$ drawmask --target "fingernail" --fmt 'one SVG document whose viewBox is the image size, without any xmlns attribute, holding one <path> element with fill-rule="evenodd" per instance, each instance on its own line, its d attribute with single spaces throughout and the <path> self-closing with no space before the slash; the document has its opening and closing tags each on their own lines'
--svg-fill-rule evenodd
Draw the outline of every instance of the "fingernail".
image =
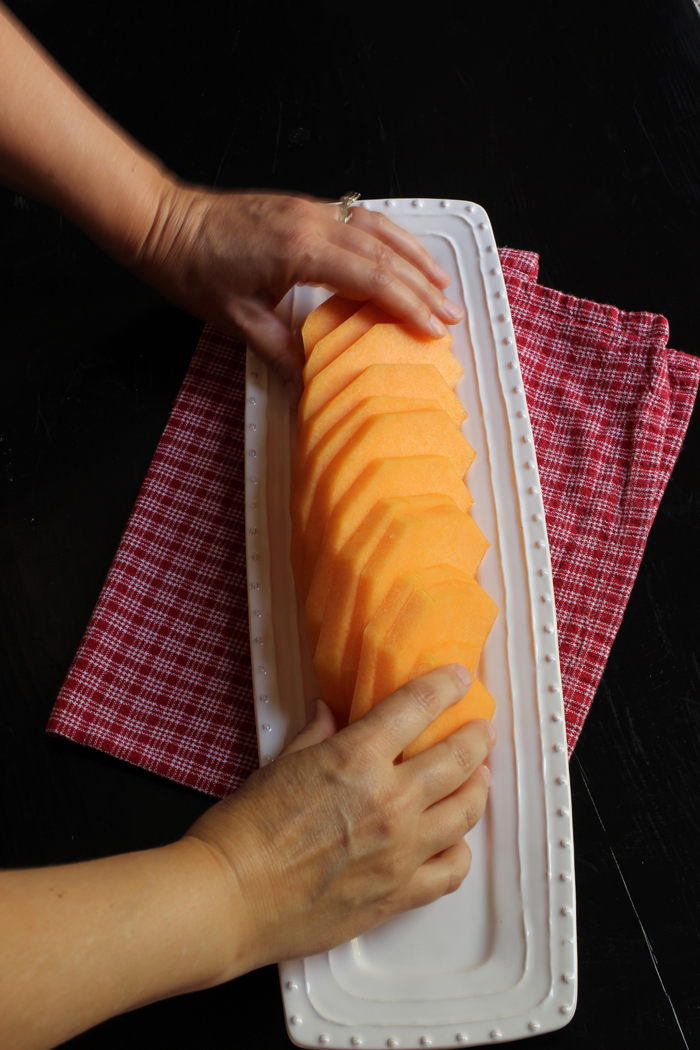
<svg viewBox="0 0 700 1050">
<path fill-rule="evenodd" d="M 447 331 L 443 323 L 436 316 L 432 315 L 430 322 L 430 328 L 432 332 L 436 337 L 440 338 L 446 335 Z"/>
<path fill-rule="evenodd" d="M 434 272 L 437 278 L 443 282 L 449 282 L 451 278 L 449 274 L 446 271 L 436 264 L 434 266 Z"/>
<path fill-rule="evenodd" d="M 497 738 L 497 732 L 494 725 L 490 720 L 486 720 L 488 731 L 492 742 L 492 746 L 495 745 Z"/>
<path fill-rule="evenodd" d="M 461 319 L 463 315 L 463 312 L 459 306 L 447 299 L 444 299 L 442 306 L 443 312 L 449 317 L 455 320 Z"/>
<path fill-rule="evenodd" d="M 473 680 L 471 673 L 465 666 L 457 664 L 452 664 L 451 667 L 454 672 L 460 677 L 467 690 L 471 687 Z"/>
<path fill-rule="evenodd" d="M 479 771 L 483 778 L 486 784 L 487 788 L 490 786 L 491 780 L 491 772 L 487 766 L 479 766 Z"/>
</svg>

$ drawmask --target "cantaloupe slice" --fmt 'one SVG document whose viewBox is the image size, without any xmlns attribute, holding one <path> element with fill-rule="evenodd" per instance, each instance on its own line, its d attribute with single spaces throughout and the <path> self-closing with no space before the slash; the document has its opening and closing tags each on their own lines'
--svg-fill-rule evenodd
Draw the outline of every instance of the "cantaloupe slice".
<svg viewBox="0 0 700 1050">
<path fill-rule="evenodd" d="M 429 589 L 433 586 L 446 580 L 469 579 L 468 574 L 450 565 L 437 564 L 418 572 L 407 572 L 398 577 L 371 621 L 366 627 L 363 636 L 360 659 L 349 719 L 350 724 L 364 715 L 370 709 L 371 701 L 375 694 L 374 686 L 377 660 L 385 638 L 415 590 L 420 587 Z"/>
<path fill-rule="evenodd" d="M 312 602 L 324 601 L 330 585 L 334 557 L 377 501 L 388 496 L 406 497 L 433 492 L 450 496 L 461 510 L 467 511 L 473 505 L 473 499 L 462 479 L 445 456 L 402 456 L 393 458 L 381 458 L 370 463 L 336 506 L 325 528 L 320 544 L 316 547 L 304 546 L 304 557 L 301 581 L 297 583 L 303 600 Z"/>
<path fill-rule="evenodd" d="M 341 324 L 350 316 L 365 305 L 364 301 L 351 300 L 336 294 L 325 301 L 308 315 L 302 327 L 301 332 L 305 355 L 307 359 L 317 342 L 328 334 Z"/>
<path fill-rule="evenodd" d="M 356 588 L 356 595 L 349 623 L 344 632 L 339 622 L 332 626 L 330 616 L 324 623 L 316 655 L 320 660 L 326 656 L 322 644 L 324 637 L 333 638 L 335 645 L 334 653 L 343 701 L 349 710 L 354 691 L 365 627 L 372 619 L 397 578 L 409 570 L 416 572 L 437 564 L 449 564 L 473 577 L 489 545 L 481 530 L 471 516 L 460 511 L 455 506 L 441 505 L 418 513 L 397 515 L 379 542 L 361 573 Z M 335 626 L 335 636 L 329 635 Z"/>
<path fill-rule="evenodd" d="M 464 641 L 463 662 L 473 674 L 498 611 L 494 602 L 473 579 L 465 580 L 447 580 L 428 589 L 420 588 L 416 589 L 386 636 L 378 657 L 374 683 L 375 693 L 371 706 L 409 680 L 413 668 L 424 652 L 432 650 L 445 640 L 459 638 Z"/>
<path fill-rule="evenodd" d="M 473 673 L 498 611 L 493 601 L 472 578 L 465 579 L 448 579 L 427 588 L 419 587 L 415 589 L 378 646 L 372 691 L 368 694 L 360 694 L 361 683 L 359 673 L 351 708 L 351 716 L 353 720 L 363 715 L 381 699 L 393 692 L 412 677 L 413 669 L 424 654 L 436 649 L 447 639 L 458 639 L 463 645 L 461 662 Z"/>
<path fill-rule="evenodd" d="M 320 477 L 336 455 L 343 449 L 349 440 L 365 421 L 372 416 L 414 411 L 434 410 L 441 411 L 438 402 L 429 400 L 388 396 L 390 397 L 368 397 L 362 401 L 328 431 L 309 456 L 298 445 L 292 461 L 291 495 L 290 506 L 293 521 L 301 528 L 308 516 Z"/>
<path fill-rule="evenodd" d="M 342 450 L 337 454 L 319 478 L 310 510 L 292 522 L 292 538 L 302 537 L 305 551 L 318 550 L 325 526 L 336 503 L 342 498 L 371 460 L 403 455 L 407 457 L 441 454 L 448 458 L 459 476 L 463 477 L 474 458 L 475 452 L 442 409 L 372 416 L 349 439 Z M 397 494 L 389 490 L 382 495 L 388 496 Z"/>
<path fill-rule="evenodd" d="M 404 762 L 442 740 L 475 718 L 492 719 L 496 709 L 496 701 L 483 684 L 475 678 L 469 690 L 459 702 L 443 711 L 418 737 L 403 753 Z M 426 654 L 425 658 L 418 662 L 411 671 L 408 680 L 419 677 L 435 668 L 450 663 L 464 663 L 459 645 L 449 649 L 445 648 L 443 655 Z"/>
<path fill-rule="evenodd" d="M 453 389 L 464 370 L 450 350 L 453 341 L 449 333 L 440 339 L 421 338 L 412 333 L 408 326 L 397 324 L 378 324 L 309 381 L 301 398 L 298 411 L 298 428 L 370 365 L 379 363 L 434 364 L 439 370 L 449 387 Z"/>
<path fill-rule="evenodd" d="M 352 616 L 357 583 L 361 572 L 378 544 L 398 514 L 419 514 L 437 505 L 448 505 L 457 510 L 456 504 L 449 496 L 438 494 L 428 494 L 412 497 L 380 499 L 370 510 L 358 527 L 333 559 L 331 568 L 332 582 L 330 587 L 323 592 L 319 587 L 313 595 L 311 588 L 305 604 L 305 629 L 310 652 L 314 656 L 323 622 L 328 618 L 334 618 L 340 615 Z M 351 588 L 353 597 L 349 598 Z"/>
<path fill-rule="evenodd" d="M 314 665 L 323 697 L 333 697 L 346 722 L 350 710 L 355 674 L 351 683 L 343 681 L 349 677 L 348 663 L 357 665 L 364 627 L 371 617 L 362 622 L 357 611 L 357 600 L 364 573 L 370 563 L 381 573 L 384 559 L 380 559 L 377 569 L 377 550 L 387 547 L 387 538 L 393 536 L 399 541 L 406 540 L 405 559 L 410 564 L 417 559 L 417 568 L 422 567 L 420 546 L 409 541 L 418 526 L 423 538 L 427 526 L 433 525 L 434 548 L 438 553 L 442 550 L 440 542 L 447 533 L 455 533 L 445 545 L 450 555 L 456 552 L 456 559 L 462 558 L 460 539 L 463 531 L 451 518 L 469 518 L 448 497 L 415 498 L 407 511 L 407 500 L 384 500 L 377 504 L 344 546 L 336 558 L 332 582 L 324 610 L 313 658 Z M 426 564 L 433 564 L 436 556 L 428 551 Z M 453 526 L 452 530 L 444 526 L 447 516 Z M 388 580 L 387 591 L 395 577 Z M 388 573 L 393 569 L 389 558 Z M 474 559 L 469 559 L 470 567 Z"/>
<path fill-rule="evenodd" d="M 457 396 L 448 386 L 436 367 L 431 364 L 408 365 L 378 364 L 370 366 L 308 420 L 299 433 L 295 456 L 299 460 L 306 458 L 329 430 L 366 398 L 376 396 L 406 397 L 435 401 L 450 417 L 458 427 L 466 420 L 467 414 Z"/>
<path fill-rule="evenodd" d="M 318 341 L 307 358 L 303 373 L 305 386 L 317 374 L 377 324 L 391 323 L 392 317 L 373 303 L 367 303 Z"/>
</svg>

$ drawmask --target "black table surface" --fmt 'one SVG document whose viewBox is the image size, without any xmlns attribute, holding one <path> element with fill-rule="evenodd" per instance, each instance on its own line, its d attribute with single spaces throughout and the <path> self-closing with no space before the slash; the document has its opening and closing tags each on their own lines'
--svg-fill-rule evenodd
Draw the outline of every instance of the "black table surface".
<svg viewBox="0 0 700 1050">
<path fill-rule="evenodd" d="M 447 2 L 429 11 L 386 5 L 339 11 L 307 5 L 112 2 L 14 0 L 13 10 L 109 113 L 183 177 L 220 186 L 295 189 L 331 198 L 356 187 L 366 196 L 464 197 L 481 203 L 490 215 L 499 244 L 540 252 L 542 283 L 626 309 L 657 311 L 669 319 L 673 348 L 700 353 L 700 18 L 691 0 L 591 0 L 585 3 Z M 85 628 L 201 330 L 201 323 L 177 311 L 99 252 L 84 236 L 52 210 L 2 190 L 0 232 L 0 682 L 2 770 L 2 866 L 57 864 L 153 846 L 177 839 L 212 800 L 99 753 L 45 736 L 46 720 Z M 537 1038 L 549 1050 L 699 1047 L 700 671 L 700 423 L 697 410 L 649 537 L 641 569 L 588 720 L 572 758 L 580 973 L 578 1010 L 567 1028 Z M 169 1000 L 112 1020 L 71 1042 L 82 1050 L 288 1046 L 275 966 L 210 991 Z"/>
</svg>

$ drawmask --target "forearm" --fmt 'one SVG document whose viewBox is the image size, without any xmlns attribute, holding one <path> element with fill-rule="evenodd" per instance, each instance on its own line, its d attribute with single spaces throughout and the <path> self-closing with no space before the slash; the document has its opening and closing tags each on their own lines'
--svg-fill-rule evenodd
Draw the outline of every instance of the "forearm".
<svg viewBox="0 0 700 1050">
<path fill-rule="evenodd" d="M 135 265 L 147 237 L 157 235 L 158 222 L 174 180 L 158 161 L 135 142 L 104 113 L 79 88 L 0 3 L 0 181 L 23 194 L 39 199 L 59 209 L 121 263 Z"/>
<path fill-rule="evenodd" d="M 0 874 L 0 1045 L 11 1050 L 45 1050 L 106 1019 L 158 999 L 214 985 L 250 968 L 242 935 L 237 939 L 235 928 L 236 892 L 213 854 L 198 841 L 187 839 L 172 846 L 67 866 Z"/>
</svg>

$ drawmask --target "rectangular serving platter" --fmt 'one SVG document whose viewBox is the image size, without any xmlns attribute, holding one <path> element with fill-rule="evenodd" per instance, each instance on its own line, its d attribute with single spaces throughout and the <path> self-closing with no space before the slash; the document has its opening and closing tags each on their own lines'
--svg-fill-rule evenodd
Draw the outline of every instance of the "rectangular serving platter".
<svg viewBox="0 0 700 1050">
<path fill-rule="evenodd" d="M 289 1037 L 299 1046 L 454 1047 L 520 1039 L 557 1029 L 569 1021 L 575 1008 L 577 968 L 572 824 L 565 729 L 549 549 L 534 446 L 503 275 L 489 219 L 482 207 L 464 200 L 393 200 L 361 201 L 361 206 L 382 212 L 416 236 L 451 278 L 448 295 L 465 310 L 464 321 L 450 329 L 465 374 L 455 389 L 469 415 L 462 430 L 478 454 L 466 480 L 475 501 L 471 513 L 491 544 L 476 578 L 501 609 L 477 672 L 497 701 L 498 744 L 489 759 L 492 781 L 487 813 L 468 837 L 473 859 L 469 875 L 457 893 L 402 916 L 328 953 L 283 963 L 279 968 Z M 289 482 L 295 431 L 286 398 L 273 373 L 248 350 L 246 402 L 246 521 L 251 645 L 260 763 L 269 763 L 304 724 L 307 705 L 319 693 L 303 629 L 303 609 L 295 593 L 290 566 Z M 295 327 L 331 293 L 321 288 L 296 286 L 279 307 Z"/>
</svg>

